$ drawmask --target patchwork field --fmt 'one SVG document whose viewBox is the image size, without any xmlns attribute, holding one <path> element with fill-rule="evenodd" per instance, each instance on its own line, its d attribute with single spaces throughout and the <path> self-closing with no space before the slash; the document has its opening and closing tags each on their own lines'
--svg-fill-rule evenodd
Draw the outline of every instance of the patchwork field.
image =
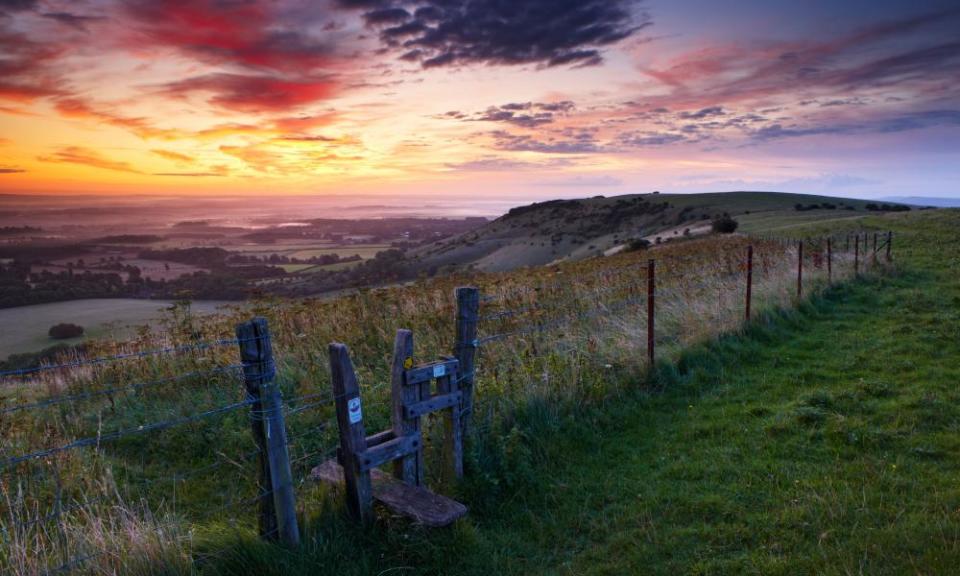
<svg viewBox="0 0 960 576">
<path fill-rule="evenodd" d="M 0 331 L 0 360 L 12 354 L 38 351 L 60 342 L 75 344 L 87 338 L 100 338 L 125 339 L 133 333 L 134 327 L 151 323 L 164 316 L 163 309 L 172 306 L 172 301 L 133 299 L 86 299 L 0 309 L 0 325 L 7 327 Z M 61 322 L 73 323 L 85 327 L 85 337 L 63 340 L 52 340 L 47 333 L 50 327 Z M 212 313 L 227 302 L 199 301 L 191 303 L 192 310 L 199 314 Z"/>
</svg>

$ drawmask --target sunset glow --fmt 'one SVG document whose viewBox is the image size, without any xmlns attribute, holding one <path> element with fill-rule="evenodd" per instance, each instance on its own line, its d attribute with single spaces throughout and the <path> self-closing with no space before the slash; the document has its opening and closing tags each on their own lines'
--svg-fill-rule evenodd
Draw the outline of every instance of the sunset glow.
<svg viewBox="0 0 960 576">
<path fill-rule="evenodd" d="M 0 10 L 0 193 L 219 194 L 433 194 L 467 198 L 480 194 L 523 199 L 650 191 L 778 190 L 869 197 L 900 194 L 955 195 L 960 183 L 960 12 L 954 1 L 804 2 L 791 9 L 751 0 L 723 7 L 707 1 L 539 0 L 513 3 L 459 0 L 196 0 L 4 0 Z"/>
</svg>

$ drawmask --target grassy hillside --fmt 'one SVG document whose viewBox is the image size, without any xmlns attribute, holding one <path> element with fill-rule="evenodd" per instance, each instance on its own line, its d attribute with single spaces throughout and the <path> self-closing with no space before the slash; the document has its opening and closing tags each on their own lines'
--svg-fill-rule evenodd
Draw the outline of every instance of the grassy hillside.
<svg viewBox="0 0 960 576">
<path fill-rule="evenodd" d="M 478 229 L 421 249 L 414 254 L 425 267 L 472 266 L 484 271 L 499 271 L 597 255 L 613 250 L 634 238 L 672 240 L 708 231 L 711 218 L 725 213 L 736 217 L 745 232 L 767 232 L 813 221 L 836 220 L 862 216 L 867 212 L 868 201 L 772 192 L 729 192 L 696 194 L 649 194 L 542 202 L 513 209 L 506 215 Z M 796 210 L 798 204 L 806 209 Z"/>
<path fill-rule="evenodd" d="M 228 315 L 203 319 L 175 318 L 167 334 L 126 344 L 105 342 L 91 352 L 114 353 L 225 337 L 236 322 L 257 313 L 269 317 L 287 410 L 305 547 L 295 554 L 257 541 L 254 520 L 256 459 L 250 456 L 249 415 L 240 411 L 31 463 L 0 479 L 1 567 L 25 575 L 101 550 L 82 570 L 131 574 L 313 574 L 319 569 L 341 574 L 582 573 L 690 572 L 695 573 L 830 571 L 862 557 L 861 541 L 884 546 L 856 531 L 865 519 L 858 510 L 843 518 L 855 495 L 879 488 L 905 510 L 940 511 L 936 520 L 947 535 L 957 533 L 956 503 L 944 480 L 955 474 L 957 421 L 949 391 L 956 350 L 942 342 L 956 331 L 956 270 L 960 212 L 890 214 L 842 222 L 852 229 L 897 229 L 896 252 L 904 273 L 827 291 L 796 313 L 775 312 L 794 303 L 794 252 L 777 243 L 735 237 L 711 237 L 635 252 L 507 273 L 456 276 L 322 301 L 262 301 Z M 344 521 L 342 502 L 306 477 L 335 448 L 324 347 L 331 339 L 348 343 L 357 368 L 370 432 L 387 426 L 390 345 L 397 327 L 413 328 L 419 360 L 450 351 L 453 285 L 478 284 L 485 295 L 481 337 L 509 334 L 532 324 L 557 328 L 483 344 L 478 362 L 478 394 L 468 478 L 453 490 L 472 509 L 469 518 L 449 530 L 425 531 L 386 514 L 365 530 Z M 163 379 L 236 361 L 230 349 L 217 348 L 39 377 L 27 386 L 0 382 L 0 408 L 65 394 L 82 395 L 122 384 L 159 378 L 168 383 L 34 410 L 3 414 L 0 424 L 5 453 L 13 455 L 214 408 L 243 398 L 240 382 L 226 375 Z M 935 572 L 957 553 L 948 538 L 935 545 L 900 507 L 896 516 L 882 508 L 868 518 L 904 529 L 903 546 L 924 562 L 922 572 Z M 658 344 L 660 365 L 649 381 L 643 351 L 642 268 L 650 256 L 658 258 Z M 910 490 L 885 488 L 885 477 L 857 479 L 868 464 L 906 446 L 926 461 Z M 743 257 L 747 242 L 755 244 L 755 324 L 741 336 Z M 836 553 L 818 565 L 807 526 L 832 525 Z M 808 295 L 825 287 L 825 269 L 811 265 L 806 274 Z M 872 379 L 911 392 L 877 396 L 880 406 L 871 403 Z M 878 342 L 865 337 L 859 326 L 871 319 L 885 327 Z M 850 278 L 850 255 L 836 254 L 835 279 Z M 799 498 L 792 480 L 805 480 L 823 489 Z M 67 512 L 51 506 L 52 493 L 66 496 Z M 902 319 L 925 315 L 928 323 L 912 329 Z M 835 232 L 837 222 L 810 231 Z M 829 397 L 806 401 L 822 388 Z"/>
<path fill-rule="evenodd" d="M 769 314 L 742 333 L 688 349 L 676 362 L 664 363 L 650 381 L 612 403 L 585 406 L 573 417 L 559 418 L 536 405 L 517 418 L 513 434 L 520 439 L 523 451 L 510 492 L 495 498 L 485 494 L 482 481 L 465 486 L 463 495 L 472 508 L 471 517 L 451 530 L 426 531 L 392 519 L 365 531 L 343 526 L 318 531 L 318 540 L 302 554 L 290 555 L 265 546 L 226 555 L 213 573 L 307 574 L 319 566 L 345 574 L 552 574 L 603 575 L 636 574 L 950 574 L 960 562 L 960 353 L 960 211 L 874 217 L 848 224 L 895 228 L 899 272 L 831 289 L 794 312 Z"/>
</svg>

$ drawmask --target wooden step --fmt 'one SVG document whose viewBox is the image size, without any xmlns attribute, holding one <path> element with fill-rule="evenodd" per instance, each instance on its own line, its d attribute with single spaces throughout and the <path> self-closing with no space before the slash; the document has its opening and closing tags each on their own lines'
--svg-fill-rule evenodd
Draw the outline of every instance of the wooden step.
<svg viewBox="0 0 960 576">
<path fill-rule="evenodd" d="M 467 507 L 456 501 L 423 488 L 409 485 L 378 469 L 372 469 L 371 473 L 373 497 L 393 511 L 409 518 L 418 523 L 431 527 L 446 527 L 467 513 Z M 329 483 L 339 487 L 343 486 L 344 480 L 343 469 L 336 460 L 328 460 L 311 471 L 311 478 Z"/>
</svg>

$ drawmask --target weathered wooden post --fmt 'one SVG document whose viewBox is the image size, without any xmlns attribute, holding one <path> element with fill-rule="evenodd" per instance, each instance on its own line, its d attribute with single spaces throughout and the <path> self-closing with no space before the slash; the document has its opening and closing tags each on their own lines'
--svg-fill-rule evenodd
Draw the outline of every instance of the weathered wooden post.
<svg viewBox="0 0 960 576">
<path fill-rule="evenodd" d="M 803 263 L 803 249 L 804 241 L 801 239 L 798 243 L 798 263 L 797 274 L 798 272 L 797 281 L 797 297 L 800 298 L 802 297 L 802 285 Z"/>
<path fill-rule="evenodd" d="M 362 471 L 358 456 L 367 451 L 367 444 L 358 385 L 347 347 L 339 343 L 330 343 L 329 348 L 330 366 L 336 411 L 340 435 L 342 466 L 348 506 L 351 513 L 362 522 L 369 522 L 372 517 L 372 485 L 370 471 Z"/>
<path fill-rule="evenodd" d="M 457 304 L 456 321 L 456 336 L 453 354 L 458 360 L 460 373 L 458 386 L 462 393 L 461 416 L 460 422 L 462 429 L 460 433 L 463 438 L 467 437 L 467 432 L 473 409 L 473 392 L 475 381 L 475 358 L 477 346 L 476 342 L 478 325 L 480 296 L 479 291 L 476 287 L 458 287 L 455 292 Z"/>
<path fill-rule="evenodd" d="M 461 415 L 462 397 L 461 401 L 444 412 L 444 473 L 446 479 L 457 480 L 463 478 L 463 443 Z M 458 390 L 458 382 L 460 371 L 450 372 L 441 377 L 437 378 L 437 391 L 439 396 L 456 394 Z"/>
<path fill-rule="evenodd" d="M 828 283 L 832 283 L 832 238 L 828 237 L 826 240 L 827 256 L 828 282 Z"/>
<path fill-rule="evenodd" d="M 753 246 L 749 245 L 747 249 L 746 280 L 746 289 L 745 318 L 748 323 L 751 318 L 752 283 L 753 263 Z"/>
<path fill-rule="evenodd" d="M 892 231 L 887 231 L 886 254 L 886 261 L 891 263 L 892 259 L 892 237 L 893 239 Z"/>
<path fill-rule="evenodd" d="M 654 364 L 655 354 L 655 259 L 649 259 L 647 269 L 647 343 L 648 369 L 652 370 Z"/>
<path fill-rule="evenodd" d="M 854 269 L 855 275 L 859 275 L 859 232 L 855 239 L 854 254 L 855 258 L 854 259 Z"/>
<path fill-rule="evenodd" d="M 391 374 L 392 396 L 392 430 L 397 438 L 420 432 L 420 417 L 409 418 L 403 406 L 415 405 L 422 400 L 421 387 L 417 385 L 406 385 L 404 372 L 413 366 L 413 354 L 414 348 L 413 335 L 410 330 L 399 329 L 395 338 Z M 425 473 L 422 451 L 417 451 L 394 462 L 394 476 L 412 486 L 424 485 Z"/>
<path fill-rule="evenodd" d="M 878 240 L 878 233 L 874 231 L 873 236 L 873 241 L 872 260 L 872 264 L 875 265 L 877 264 Z"/>
<path fill-rule="evenodd" d="M 285 545 L 295 547 L 299 545 L 299 531 L 296 517 L 295 496 L 289 457 L 281 394 L 278 386 L 274 384 L 275 366 L 267 320 L 261 316 L 236 326 L 236 331 L 244 373 L 246 390 L 251 400 L 251 422 L 254 439 L 259 449 L 259 482 L 261 489 L 266 487 L 271 490 L 260 498 L 258 526 L 261 537 L 273 540 L 277 539 Z"/>
</svg>

